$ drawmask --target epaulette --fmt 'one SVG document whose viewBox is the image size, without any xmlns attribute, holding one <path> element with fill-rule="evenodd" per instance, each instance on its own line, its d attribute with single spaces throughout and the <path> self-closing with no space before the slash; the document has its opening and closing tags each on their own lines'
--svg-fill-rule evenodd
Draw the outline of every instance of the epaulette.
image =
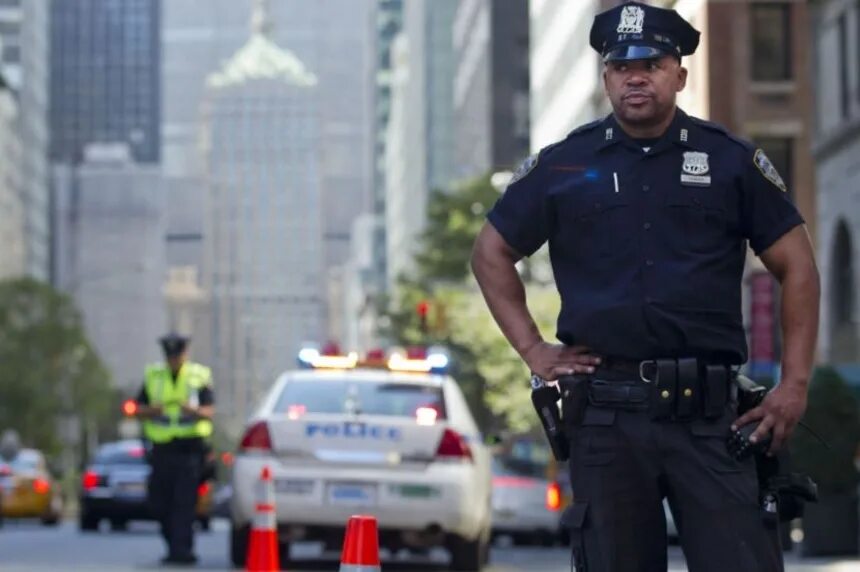
<svg viewBox="0 0 860 572">
<path fill-rule="evenodd" d="M 600 118 L 589 123 L 582 125 L 571 131 L 565 139 L 570 138 L 571 136 L 586 132 L 595 129 L 605 121 L 605 118 Z"/>
<path fill-rule="evenodd" d="M 735 135 L 723 126 L 719 124 L 705 120 L 696 117 L 688 116 L 690 121 L 698 126 L 708 130 L 716 132 L 726 137 L 736 143 L 747 149 L 754 147 L 751 143 Z"/>
</svg>

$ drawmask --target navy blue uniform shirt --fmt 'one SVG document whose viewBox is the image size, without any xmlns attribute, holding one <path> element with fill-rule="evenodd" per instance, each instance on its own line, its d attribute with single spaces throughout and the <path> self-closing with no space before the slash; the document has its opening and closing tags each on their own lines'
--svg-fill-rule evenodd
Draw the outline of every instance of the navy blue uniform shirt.
<svg viewBox="0 0 860 572">
<path fill-rule="evenodd" d="M 758 255 L 803 220 L 787 194 L 784 183 L 763 152 L 716 125 L 689 116 L 679 109 L 666 133 L 648 151 L 627 136 L 612 115 L 573 131 L 566 139 L 546 148 L 523 165 L 487 217 L 511 248 L 528 257 L 547 242 L 562 305 L 557 325 L 557 339 L 566 344 L 584 344 L 600 355 L 638 359 L 666 357 L 694 357 L 737 364 L 747 361 L 747 349 L 741 310 L 741 283 L 748 243 Z"/>
</svg>

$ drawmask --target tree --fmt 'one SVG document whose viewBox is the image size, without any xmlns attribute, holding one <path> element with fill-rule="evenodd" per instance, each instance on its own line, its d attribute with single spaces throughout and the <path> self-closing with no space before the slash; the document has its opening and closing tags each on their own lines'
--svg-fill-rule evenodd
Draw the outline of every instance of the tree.
<svg viewBox="0 0 860 572">
<path fill-rule="evenodd" d="M 499 196 L 488 175 L 467 182 L 448 192 L 433 192 L 428 207 L 428 221 L 419 243 L 414 273 L 400 278 L 394 297 L 386 303 L 390 325 L 387 336 L 402 344 L 438 344 L 446 346 L 452 354 L 452 375 L 458 380 L 481 428 L 487 432 L 504 428 L 523 432 L 536 427 L 537 420 L 529 400 L 528 369 L 502 335 L 489 313 L 469 269 L 472 246 L 489 210 Z M 530 308 L 544 335 L 548 336 L 558 312 L 558 295 L 553 285 L 528 278 L 526 282 Z M 422 318 L 415 309 L 427 302 L 426 328 L 422 328 Z M 523 264 L 523 277 L 535 275 Z M 544 253 L 536 257 L 539 265 Z"/>
<path fill-rule="evenodd" d="M 36 280 L 26 278 L 0 282 L 0 401 L 0 428 L 15 428 L 20 434 L 24 444 L 42 449 L 49 454 L 57 452 L 61 444 L 59 424 L 62 413 L 76 414 L 79 418 L 98 422 L 108 416 L 114 400 L 108 373 L 84 334 L 81 317 L 71 298 Z"/>
</svg>

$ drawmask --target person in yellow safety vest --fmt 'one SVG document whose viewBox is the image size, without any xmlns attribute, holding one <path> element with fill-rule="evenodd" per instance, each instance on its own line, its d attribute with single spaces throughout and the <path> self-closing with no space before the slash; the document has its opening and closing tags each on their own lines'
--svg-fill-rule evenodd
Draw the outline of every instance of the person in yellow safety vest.
<svg viewBox="0 0 860 572">
<path fill-rule="evenodd" d="M 198 486 L 204 466 L 204 458 L 213 429 L 214 397 L 210 368 L 187 360 L 188 338 L 172 332 L 159 340 L 167 362 L 146 367 L 144 383 L 138 396 L 138 416 L 142 422 L 144 438 L 151 443 L 151 470 L 148 494 L 151 509 L 161 525 L 161 531 L 169 552 L 162 560 L 163 565 L 194 565 L 197 559 L 193 551 L 193 528 Z"/>
</svg>

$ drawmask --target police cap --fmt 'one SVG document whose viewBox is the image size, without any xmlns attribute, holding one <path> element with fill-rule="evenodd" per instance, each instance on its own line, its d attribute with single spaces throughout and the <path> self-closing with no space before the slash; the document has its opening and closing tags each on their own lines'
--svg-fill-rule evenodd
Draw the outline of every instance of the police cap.
<svg viewBox="0 0 860 572">
<path fill-rule="evenodd" d="M 590 33 L 590 44 L 603 58 L 604 62 L 622 60 L 652 59 L 670 55 L 680 58 L 694 53 L 699 43 L 700 33 L 674 10 L 660 8 L 637 2 L 626 2 L 595 16 Z"/>
<path fill-rule="evenodd" d="M 171 332 L 159 338 L 159 342 L 166 356 L 176 356 L 182 353 L 186 348 L 190 340 L 189 338 L 174 332 Z"/>
</svg>

